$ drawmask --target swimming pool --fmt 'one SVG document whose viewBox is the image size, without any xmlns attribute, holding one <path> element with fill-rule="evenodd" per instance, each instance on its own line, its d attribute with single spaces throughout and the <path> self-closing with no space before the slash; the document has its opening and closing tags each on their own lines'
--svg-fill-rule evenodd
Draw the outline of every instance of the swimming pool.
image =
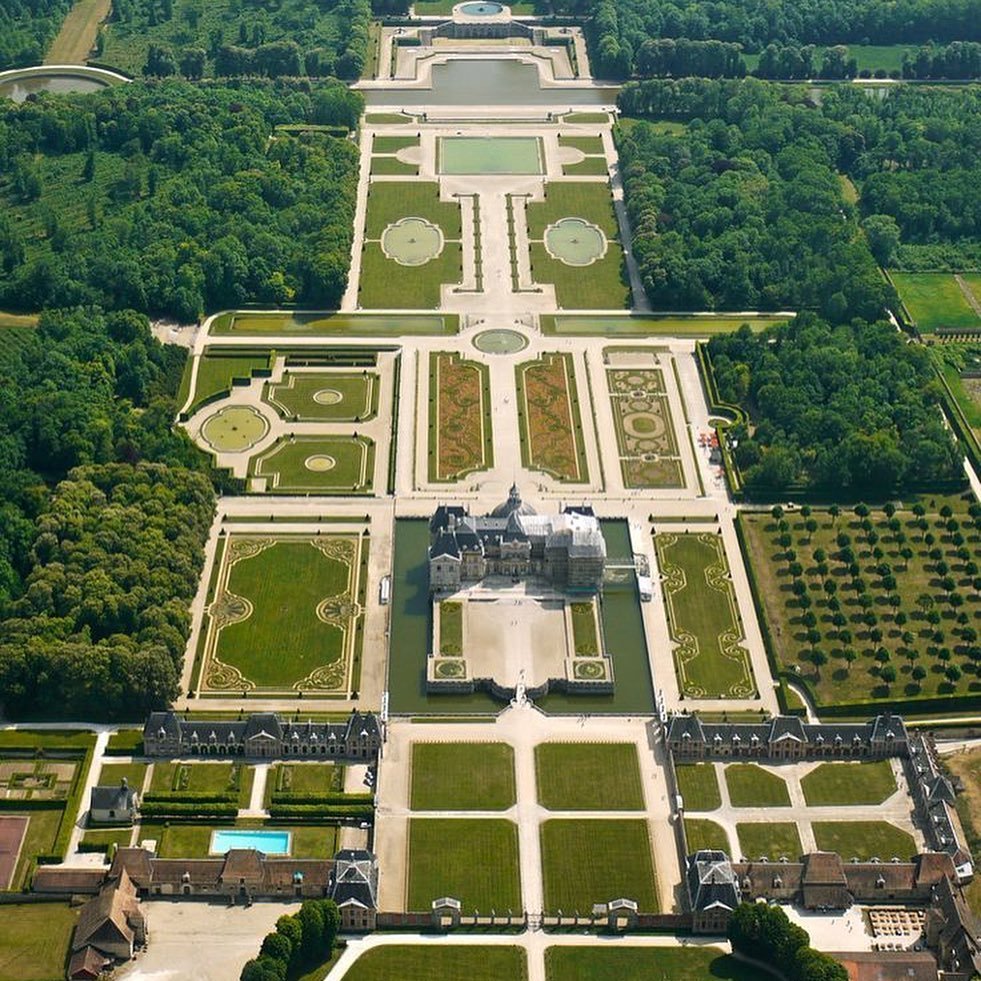
<svg viewBox="0 0 981 981">
<path fill-rule="evenodd" d="M 223 829 L 213 831 L 209 851 L 212 855 L 223 855 L 231 849 L 255 849 L 269 855 L 286 855 L 290 854 L 291 835 L 290 831 L 253 829 Z"/>
</svg>

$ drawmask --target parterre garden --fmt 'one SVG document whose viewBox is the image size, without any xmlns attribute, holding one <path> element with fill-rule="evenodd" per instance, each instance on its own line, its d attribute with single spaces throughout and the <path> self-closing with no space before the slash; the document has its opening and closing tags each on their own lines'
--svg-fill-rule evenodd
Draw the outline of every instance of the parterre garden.
<svg viewBox="0 0 981 981">
<path fill-rule="evenodd" d="M 252 458 L 249 465 L 253 481 L 261 480 L 263 488 L 267 493 L 294 494 L 351 495 L 372 493 L 376 449 L 374 441 L 363 435 L 344 436 L 291 435 L 280 438 L 268 449 Z"/>
<path fill-rule="evenodd" d="M 419 165 L 399 158 L 399 151 L 419 148 L 419 137 L 415 135 L 375 135 L 372 142 L 370 172 L 371 176 L 418 176 Z"/>
<path fill-rule="evenodd" d="M 312 537 L 229 535 L 223 554 L 214 598 L 209 607 L 202 685 L 206 691 L 262 691 L 291 693 L 310 691 L 346 695 L 352 686 L 356 688 L 362 641 L 368 543 L 366 536 L 329 534 Z"/>
<path fill-rule="evenodd" d="M 281 384 L 266 384 L 263 393 L 263 400 L 274 407 L 284 418 L 298 421 L 361 422 L 372 418 L 377 414 L 379 393 L 379 379 L 377 374 L 364 371 L 360 373 L 339 372 L 335 373 L 309 373 L 287 372 Z"/>
<path fill-rule="evenodd" d="M 607 380 L 624 484 L 628 488 L 682 488 L 685 484 L 675 430 L 661 369 L 607 369 Z"/>
<path fill-rule="evenodd" d="M 493 464 L 493 441 L 489 373 L 487 365 L 461 358 L 456 352 L 431 352 L 429 369 L 429 404 L 428 477 L 431 482 L 455 481 L 475 471 L 489 469 Z"/>
<path fill-rule="evenodd" d="M 529 468 L 543 471 L 557 480 L 578 483 L 586 482 L 589 478 L 575 376 L 574 356 L 568 353 L 549 352 L 542 355 L 538 360 L 519 364 L 515 368 L 522 464 Z"/>
<path fill-rule="evenodd" d="M 739 520 L 767 630 L 770 649 L 779 671 L 805 683 L 820 706 L 859 705 L 874 712 L 874 701 L 905 699 L 909 712 L 929 698 L 974 697 L 981 688 L 976 669 L 981 655 L 976 627 L 981 589 L 978 543 L 981 539 L 981 505 L 955 497 L 923 499 L 903 506 L 812 509 L 806 506 L 791 514 L 777 508 L 769 514 L 741 512 Z"/>
<path fill-rule="evenodd" d="M 371 182 L 369 189 L 358 301 L 360 307 L 390 309 L 435 308 L 440 305 L 441 284 L 459 284 L 462 274 L 461 211 L 457 202 L 440 202 L 438 183 L 410 181 Z M 387 229 L 404 219 L 419 219 L 438 229 L 441 236 L 441 247 L 433 257 L 420 263 L 409 265 L 388 257 L 382 247 L 382 240 Z"/>
<path fill-rule="evenodd" d="M 654 535 L 659 568 L 663 579 L 663 596 L 672 638 L 677 645 L 674 654 L 676 669 L 683 694 L 690 697 L 750 697 L 756 690 L 748 652 L 742 645 L 744 634 L 721 535 L 707 533 L 661 534 Z"/>
</svg>

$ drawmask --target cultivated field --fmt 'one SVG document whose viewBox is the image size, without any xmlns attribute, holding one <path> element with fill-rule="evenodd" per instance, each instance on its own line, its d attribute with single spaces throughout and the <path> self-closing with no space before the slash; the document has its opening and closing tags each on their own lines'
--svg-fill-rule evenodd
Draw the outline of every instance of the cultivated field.
<svg viewBox="0 0 981 981">
<path fill-rule="evenodd" d="M 721 536 L 708 533 L 695 534 L 658 534 L 655 538 L 659 567 L 664 578 L 663 593 L 672 639 L 678 644 L 674 653 L 676 668 L 683 693 L 695 697 L 748 697 L 756 691 L 747 650 L 741 646 L 743 631 Z"/>
</svg>

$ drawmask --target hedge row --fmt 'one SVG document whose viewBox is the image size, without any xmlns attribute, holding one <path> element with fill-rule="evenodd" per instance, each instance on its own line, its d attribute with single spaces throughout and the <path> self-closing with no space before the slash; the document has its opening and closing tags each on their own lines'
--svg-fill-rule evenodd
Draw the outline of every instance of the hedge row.
<svg viewBox="0 0 981 981">
<path fill-rule="evenodd" d="M 232 803 L 237 802 L 239 792 L 211 793 L 190 793 L 182 791 L 159 791 L 146 793 L 142 799 L 144 803 L 177 804 L 193 804 Z"/>
<path fill-rule="evenodd" d="M 338 792 L 317 794 L 313 793 L 301 794 L 293 794 L 288 791 L 278 791 L 272 793 L 271 800 L 273 804 L 298 805 L 345 805 L 372 804 L 374 798 L 372 793 L 351 793 L 347 794 Z"/>
<path fill-rule="evenodd" d="M 231 803 L 190 803 L 184 804 L 176 802 L 144 802 L 141 808 L 141 813 L 144 818 L 160 818 L 173 817 L 177 818 L 214 817 L 236 817 L 238 812 L 237 804 Z"/>
<path fill-rule="evenodd" d="M 307 804 L 297 805 L 290 805 L 273 803 L 269 808 L 270 817 L 276 819 L 300 818 L 317 819 L 333 819 L 337 820 L 352 819 L 368 819 L 373 817 L 374 809 L 371 804 L 345 805 L 311 805 Z"/>
</svg>

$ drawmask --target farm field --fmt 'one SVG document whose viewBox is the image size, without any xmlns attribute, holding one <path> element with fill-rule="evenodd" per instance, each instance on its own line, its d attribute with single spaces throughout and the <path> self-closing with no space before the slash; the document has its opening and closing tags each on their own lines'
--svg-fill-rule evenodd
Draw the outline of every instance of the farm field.
<svg viewBox="0 0 981 981">
<path fill-rule="evenodd" d="M 468 981 L 524 981 L 527 977 L 527 959 L 523 947 L 496 945 L 406 945 L 379 947 L 365 951 L 344 975 L 344 981 L 433 981 L 439 979 L 464 978 Z"/>
<path fill-rule="evenodd" d="M 265 491 L 275 493 L 310 493 L 343 495 L 371 493 L 374 473 L 375 443 L 366 436 L 292 436 L 281 438 L 267 450 L 250 461 L 252 476 L 266 479 Z"/>
<path fill-rule="evenodd" d="M 435 743 L 415 742 L 412 746 L 410 807 L 417 811 L 458 810 L 504 810 L 514 805 L 516 798 L 513 748 L 505 743 Z"/>
<path fill-rule="evenodd" d="M 910 834 L 890 823 L 882 821 L 843 821 L 839 822 L 815 822 L 812 826 L 818 850 L 838 852 L 846 862 L 855 856 L 864 862 L 876 857 L 888 862 L 893 856 L 908 861 L 917 851 L 915 841 Z"/>
<path fill-rule="evenodd" d="M 315 539 L 232 536 L 226 549 L 215 600 L 210 609 L 214 627 L 209 635 L 204 672 L 205 685 L 211 690 L 241 690 L 251 688 L 274 690 L 346 690 L 360 614 L 357 606 L 361 572 L 364 561 L 364 543 L 357 536 L 331 535 Z"/>
<path fill-rule="evenodd" d="M 738 520 L 778 666 L 807 685 L 819 705 L 840 705 L 907 698 L 907 711 L 914 710 L 918 699 L 976 693 L 980 686 L 976 672 L 976 632 L 971 624 L 979 608 L 978 577 L 981 507 L 957 497 L 908 499 L 903 509 L 864 506 L 781 515 L 743 513 Z"/>
<path fill-rule="evenodd" d="M 752 861 L 764 856 L 774 861 L 786 856 L 790 861 L 797 861 L 803 852 L 796 823 L 790 822 L 761 822 L 759 823 L 737 823 L 736 828 L 742 855 Z"/>
<path fill-rule="evenodd" d="M 755 965 L 748 965 L 714 947 L 600 947 L 576 946 L 551 946 L 545 951 L 546 981 L 640 981 L 744 981 L 767 981 L 771 976 Z"/>
<path fill-rule="evenodd" d="M 718 809 L 721 805 L 721 795 L 714 765 L 710 763 L 678 764 L 675 769 L 679 791 L 683 797 L 686 810 L 699 812 Z"/>
<path fill-rule="evenodd" d="M 820 765 L 801 779 L 801 787 L 808 806 L 843 806 L 881 803 L 897 791 L 897 784 L 888 759 L 857 763 L 827 763 Z"/>
<path fill-rule="evenodd" d="M 642 810 L 645 805 L 636 746 L 632 743 L 565 743 L 554 742 L 540 744 L 534 748 L 539 804 L 551 810 Z"/>
<path fill-rule="evenodd" d="M 553 913 L 560 909 L 568 916 L 577 910 L 585 915 L 595 904 L 617 898 L 629 898 L 636 902 L 641 912 L 657 911 L 658 905 L 647 820 L 629 819 L 565 820 L 553 819 L 540 824 L 545 910 Z"/>
<path fill-rule="evenodd" d="M 930 333 L 942 328 L 981 328 L 981 319 L 972 307 L 952 274 L 942 273 L 909 273 L 891 272 L 890 275 L 902 299 L 919 330 L 924 333 Z"/>
<path fill-rule="evenodd" d="M 487 365 L 464 359 L 454 352 L 432 352 L 430 356 L 429 377 L 429 480 L 435 482 L 458 480 L 474 471 L 489 469 L 493 464 L 493 434 L 492 429 L 489 372 Z"/>
<path fill-rule="evenodd" d="M 409 822 L 408 867 L 406 908 L 411 911 L 429 911 L 434 900 L 448 895 L 460 900 L 464 911 L 471 913 L 475 908 L 486 914 L 493 908 L 502 913 L 510 908 L 517 912 L 522 906 L 520 888 L 516 825 L 512 821 L 493 819 L 428 819 L 412 818 Z"/>
<path fill-rule="evenodd" d="M 678 646 L 674 652 L 675 665 L 683 693 L 697 697 L 743 697 L 753 694 L 755 687 L 748 652 L 741 644 L 743 632 L 721 537 L 710 533 L 693 534 L 657 534 L 655 539 L 658 561 L 664 580 L 663 596 L 672 637 Z"/>
<path fill-rule="evenodd" d="M 754 764 L 737 764 L 729 764 L 725 769 L 725 777 L 729 793 L 730 801 L 733 807 L 789 807 L 791 803 L 787 785 L 782 778 Z"/>
<path fill-rule="evenodd" d="M 567 353 L 545 353 L 539 360 L 520 364 L 515 367 L 522 462 L 530 468 L 540 470 L 561 481 L 580 483 L 589 480 L 575 375 L 574 357 Z"/>
</svg>

